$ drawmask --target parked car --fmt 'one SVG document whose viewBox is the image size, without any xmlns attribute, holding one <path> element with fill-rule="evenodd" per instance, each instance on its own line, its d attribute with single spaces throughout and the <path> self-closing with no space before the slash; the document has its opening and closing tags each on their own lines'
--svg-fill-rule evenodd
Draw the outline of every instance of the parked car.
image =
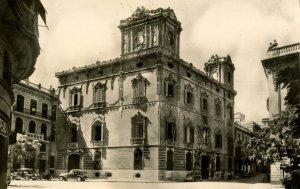
<svg viewBox="0 0 300 189">
<path fill-rule="evenodd" d="M 19 180 L 23 178 L 26 180 L 32 179 L 33 180 L 41 180 L 41 176 L 39 174 L 35 173 L 35 171 L 33 169 L 29 168 L 21 168 L 16 172 L 12 172 L 11 175 L 10 175 L 13 180 Z"/>
<path fill-rule="evenodd" d="M 61 173 L 58 177 L 59 180 L 62 181 L 66 181 L 70 178 L 75 179 L 78 181 L 85 181 L 88 177 L 87 172 L 83 170 L 77 169 L 73 169 L 71 170 L 67 173 Z"/>
<path fill-rule="evenodd" d="M 202 181 L 202 177 L 200 173 L 201 172 L 194 171 L 192 172 L 191 172 L 186 175 L 185 182 L 190 182 L 188 181 L 193 182 L 198 181 Z"/>
<path fill-rule="evenodd" d="M 9 174 L 7 177 L 7 182 L 6 180 L 7 186 L 11 183 L 11 176 Z"/>
</svg>

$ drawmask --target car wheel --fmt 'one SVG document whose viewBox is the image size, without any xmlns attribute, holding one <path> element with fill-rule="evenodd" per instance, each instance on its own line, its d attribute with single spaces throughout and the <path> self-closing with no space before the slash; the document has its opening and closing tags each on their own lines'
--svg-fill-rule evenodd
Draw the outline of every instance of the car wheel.
<svg viewBox="0 0 300 189">
<path fill-rule="evenodd" d="M 25 180 L 29 180 L 29 176 L 25 176 Z"/>
<path fill-rule="evenodd" d="M 77 181 L 81 181 L 82 180 L 81 177 L 77 177 L 76 179 Z"/>
<path fill-rule="evenodd" d="M 63 177 L 59 177 L 59 181 L 64 181 L 64 178 Z"/>
</svg>

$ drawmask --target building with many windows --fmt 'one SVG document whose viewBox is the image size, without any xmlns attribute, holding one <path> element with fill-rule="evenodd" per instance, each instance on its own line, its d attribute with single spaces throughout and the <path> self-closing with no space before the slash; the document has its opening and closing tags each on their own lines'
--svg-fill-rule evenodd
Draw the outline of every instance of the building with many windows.
<svg viewBox="0 0 300 189">
<path fill-rule="evenodd" d="M 39 0 L 29 0 L 25 1 L 11 0 L 0 0 L 0 76 L 0 150 L 0 189 L 6 188 L 7 170 L 7 159 L 9 139 L 10 123 L 11 105 L 13 104 L 14 96 L 11 89 L 13 84 L 21 80 L 29 77 L 33 73 L 36 60 L 40 52 L 40 48 L 38 40 L 38 14 L 42 17 L 45 23 L 45 9 Z"/>
<path fill-rule="evenodd" d="M 272 119 L 277 115 L 284 111 L 286 105 L 284 99 L 287 94 L 287 89 L 280 86 L 275 86 L 274 81 L 274 77 L 276 77 L 276 73 L 281 70 L 287 69 L 287 68 L 299 71 L 298 74 L 299 76 L 300 69 L 300 43 L 297 43 L 284 46 L 277 46 L 278 44 L 274 41 L 269 48 L 265 57 L 261 61 L 264 69 L 268 85 L 268 93 L 269 93 L 267 101 L 267 108 L 269 112 L 269 119 L 264 119 L 265 126 L 268 126 L 267 122 Z M 271 183 L 280 183 L 280 178 L 282 174 L 280 174 L 280 162 L 271 165 Z"/>
<path fill-rule="evenodd" d="M 23 80 L 13 86 L 13 90 L 15 98 L 11 119 L 11 136 L 15 135 L 17 137 L 24 135 L 33 140 L 38 140 L 41 145 L 37 150 L 35 157 L 21 160 L 15 159 L 13 161 L 13 170 L 16 171 L 20 168 L 31 168 L 39 173 L 54 174 L 55 170 L 55 157 L 56 153 L 55 146 L 55 126 L 57 109 L 59 105 L 57 97 L 53 88 L 48 89 L 44 88 L 39 84 L 39 85 L 29 82 L 29 80 Z"/>
<path fill-rule="evenodd" d="M 56 73 L 59 83 L 58 89 L 60 104 L 56 133 L 57 153 L 57 174 L 76 168 L 85 169 L 91 177 L 100 177 L 105 172 L 110 172 L 111 178 L 133 180 L 183 180 L 187 172 L 193 170 L 200 171 L 204 179 L 226 179 L 228 174 L 232 174 L 234 170 L 234 98 L 236 94 L 234 90 L 234 68 L 230 56 L 220 57 L 214 54 L 205 65 L 205 73 L 179 58 L 181 25 L 177 19 L 173 10 L 159 8 L 155 10 L 147 10 L 142 7 L 137 9 L 130 17 L 120 22 L 119 28 L 121 32 L 121 56 L 115 59 L 96 63 Z"/>
</svg>

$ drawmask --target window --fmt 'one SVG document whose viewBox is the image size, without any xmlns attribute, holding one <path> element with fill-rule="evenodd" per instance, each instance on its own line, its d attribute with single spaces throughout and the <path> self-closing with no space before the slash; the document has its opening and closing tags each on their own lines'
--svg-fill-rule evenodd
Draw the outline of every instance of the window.
<svg viewBox="0 0 300 189">
<path fill-rule="evenodd" d="M 146 94 L 146 89 L 150 84 L 150 82 L 139 73 L 138 73 L 137 77 L 132 80 L 133 94 L 133 103 L 143 103 L 147 101 Z"/>
<path fill-rule="evenodd" d="M 201 110 L 206 111 L 208 111 L 208 95 L 205 91 L 201 93 L 201 99 L 200 104 L 201 102 Z"/>
<path fill-rule="evenodd" d="M 46 152 L 46 147 L 45 143 L 42 143 L 40 148 L 40 152 Z"/>
<path fill-rule="evenodd" d="M 217 135 L 216 133 L 215 140 L 215 147 L 218 148 L 222 148 L 222 136 L 219 132 Z"/>
<path fill-rule="evenodd" d="M 48 105 L 44 103 L 42 105 L 42 116 L 43 118 L 47 118 L 48 110 Z"/>
<path fill-rule="evenodd" d="M 56 119 L 56 110 L 57 106 L 55 105 L 53 105 L 52 108 L 52 120 L 55 121 Z"/>
<path fill-rule="evenodd" d="M 167 160 L 166 164 L 167 162 L 166 170 L 173 170 L 173 163 L 174 159 L 173 156 L 173 152 L 170 148 L 167 152 Z"/>
<path fill-rule="evenodd" d="M 131 118 L 132 127 L 131 130 L 131 140 L 133 144 L 143 144 L 143 141 L 146 137 L 146 120 L 147 120 L 139 111 L 138 114 Z"/>
<path fill-rule="evenodd" d="M 233 108 L 230 106 L 228 106 L 228 117 L 231 121 L 232 120 L 234 119 L 233 112 Z"/>
<path fill-rule="evenodd" d="M 215 109 L 216 113 L 215 111 L 216 115 L 221 116 L 221 100 L 220 99 L 216 99 L 215 102 Z"/>
<path fill-rule="evenodd" d="M 17 119 L 16 117 L 15 128 L 15 132 L 18 133 L 23 133 L 23 121 L 19 116 Z"/>
<path fill-rule="evenodd" d="M 231 81 L 231 73 L 229 72 L 227 74 L 227 78 L 229 84 Z"/>
<path fill-rule="evenodd" d="M 165 91 L 164 89 L 165 93 L 165 96 L 168 97 L 175 97 L 175 85 L 176 81 L 173 78 L 171 74 L 166 78 L 165 79 L 165 84 L 164 82 L 165 87 L 164 85 Z"/>
<path fill-rule="evenodd" d="M 50 139 L 51 141 L 55 141 L 55 131 L 56 129 L 54 123 L 51 128 L 51 135 Z"/>
<path fill-rule="evenodd" d="M 216 171 L 221 171 L 221 159 L 219 155 L 217 155 L 216 158 Z"/>
<path fill-rule="evenodd" d="M 71 136 L 71 142 L 77 142 L 77 129 L 78 128 L 74 127 L 72 128 L 71 129 L 71 134 L 70 132 Z"/>
<path fill-rule="evenodd" d="M 94 86 L 94 90 L 93 99 L 94 106 L 99 107 L 105 106 L 104 105 L 106 97 L 106 83 L 103 84 L 99 82 L 100 83 L 98 83 Z"/>
<path fill-rule="evenodd" d="M 189 125 L 185 127 L 185 142 L 188 144 L 193 144 L 194 142 L 194 129 L 191 123 L 189 123 Z"/>
<path fill-rule="evenodd" d="M 44 137 L 45 140 L 47 136 L 47 126 L 44 124 L 42 124 L 41 127 L 41 133 Z"/>
<path fill-rule="evenodd" d="M 136 149 L 134 152 L 134 170 L 142 170 L 143 168 L 143 151 L 140 149 Z"/>
<path fill-rule="evenodd" d="M 17 95 L 17 99 L 16 110 L 22 112 L 24 111 L 24 97 L 21 95 Z"/>
<path fill-rule="evenodd" d="M 31 98 L 30 105 L 30 114 L 32 115 L 36 115 L 37 107 L 37 101 L 32 99 Z"/>
<path fill-rule="evenodd" d="M 207 128 L 203 129 L 203 141 L 206 143 L 210 142 L 209 141 L 209 132 Z"/>
<path fill-rule="evenodd" d="M 229 154 L 233 154 L 233 138 L 232 137 L 228 137 L 227 139 L 228 153 Z"/>
<path fill-rule="evenodd" d="M 191 171 L 192 169 L 192 164 L 193 162 L 192 157 L 192 153 L 191 152 L 187 152 L 186 155 L 186 171 Z"/>
<path fill-rule="evenodd" d="M 29 124 L 29 128 L 28 132 L 31 133 L 35 133 L 35 131 L 36 125 L 34 121 L 30 121 Z"/>
<path fill-rule="evenodd" d="M 102 168 L 101 163 L 101 152 L 100 151 L 96 151 L 94 154 L 94 170 L 101 170 L 101 166 Z"/>
<path fill-rule="evenodd" d="M 101 123 L 97 122 L 92 126 L 92 141 L 103 141 L 103 127 Z"/>
<path fill-rule="evenodd" d="M 175 141 L 176 137 L 176 132 L 175 123 L 171 122 L 166 122 L 166 139 L 167 141 L 171 141 L 171 142 Z"/>
<path fill-rule="evenodd" d="M 76 88 L 74 87 L 70 92 L 70 104 L 71 110 L 79 110 L 79 108 L 81 105 L 81 88 Z"/>
<path fill-rule="evenodd" d="M 185 104 L 189 105 L 193 105 L 194 104 L 194 100 L 193 89 L 191 85 L 189 84 L 187 85 L 185 85 L 184 98 L 185 96 L 184 101 L 185 99 Z"/>
</svg>

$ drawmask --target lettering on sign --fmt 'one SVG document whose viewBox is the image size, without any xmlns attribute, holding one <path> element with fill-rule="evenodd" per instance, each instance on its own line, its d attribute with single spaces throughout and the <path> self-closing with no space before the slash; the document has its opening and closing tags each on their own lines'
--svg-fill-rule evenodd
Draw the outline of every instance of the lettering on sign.
<svg viewBox="0 0 300 189">
<path fill-rule="evenodd" d="M 7 134 L 7 123 L 3 120 L 0 118 L 0 132 L 5 133 L 3 134 Z"/>
</svg>

